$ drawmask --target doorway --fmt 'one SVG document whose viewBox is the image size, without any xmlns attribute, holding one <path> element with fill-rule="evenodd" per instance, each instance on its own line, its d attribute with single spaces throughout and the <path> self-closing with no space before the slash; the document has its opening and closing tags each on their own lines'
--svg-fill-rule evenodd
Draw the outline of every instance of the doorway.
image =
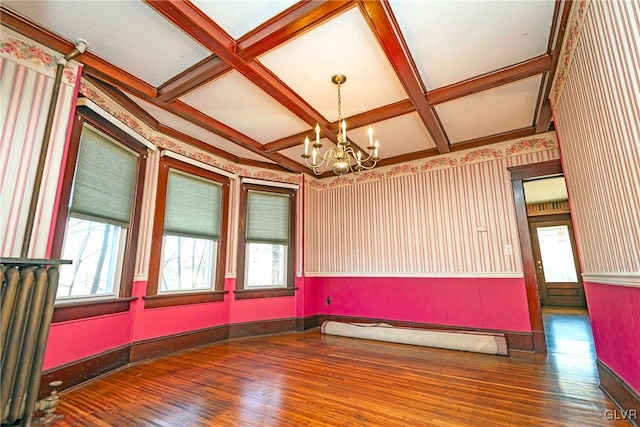
<svg viewBox="0 0 640 427">
<path fill-rule="evenodd" d="M 508 168 L 511 177 L 520 247 L 523 264 L 523 272 L 532 333 L 532 350 L 536 353 L 547 353 L 547 343 L 543 319 L 541 287 L 538 278 L 539 274 L 546 284 L 544 250 L 534 254 L 533 239 L 539 240 L 536 245 L 540 246 L 537 226 L 530 227 L 529 218 L 538 217 L 530 222 L 539 224 L 543 234 L 549 234 L 549 230 L 562 232 L 562 240 L 572 242 L 570 251 L 577 279 L 581 277 L 572 226 L 568 223 L 554 223 L 553 221 L 570 221 L 568 201 L 564 203 L 563 212 L 559 212 L 557 198 L 553 201 L 545 201 L 543 197 L 549 197 L 548 183 L 555 179 L 562 178 L 562 190 L 566 193 L 561 162 L 557 160 L 538 163 Z M 584 291 L 580 280 L 578 289 L 573 283 L 568 289 L 564 284 L 573 282 L 567 278 L 566 266 L 567 262 L 562 262 L 565 277 L 554 283 L 554 277 L 549 278 L 545 291 L 545 303 L 554 304 L 584 304 Z M 528 197 L 525 197 L 525 186 L 542 188 L 543 199 L 536 200 L 529 187 Z M 554 270 L 553 264 L 554 260 L 547 260 L 548 268 Z M 546 226 L 559 228 L 545 230 Z M 562 218 L 554 215 L 567 215 Z M 546 236 L 541 239 L 546 242 Z M 574 307 L 567 310 L 576 310 Z M 582 309 L 587 317 L 586 310 Z"/>
<path fill-rule="evenodd" d="M 529 218 L 529 224 L 534 260 L 536 267 L 536 276 L 542 307 L 553 307 L 586 308 L 586 303 L 583 284 L 579 266 L 573 228 L 569 213 Z"/>
</svg>

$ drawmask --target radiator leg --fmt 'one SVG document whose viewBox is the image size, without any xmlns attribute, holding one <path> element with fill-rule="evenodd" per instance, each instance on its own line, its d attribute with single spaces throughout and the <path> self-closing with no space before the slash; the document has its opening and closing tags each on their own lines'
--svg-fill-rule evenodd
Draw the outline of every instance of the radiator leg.
<svg viewBox="0 0 640 427">
<path fill-rule="evenodd" d="M 56 389 L 62 385 L 62 381 L 54 381 L 49 384 L 52 389 L 51 394 L 44 399 L 37 402 L 36 403 L 34 412 L 44 412 L 42 417 L 34 419 L 32 423 L 36 425 L 44 425 L 51 424 L 58 420 L 63 418 L 63 415 L 55 413 L 59 402 L 59 398 Z"/>
</svg>

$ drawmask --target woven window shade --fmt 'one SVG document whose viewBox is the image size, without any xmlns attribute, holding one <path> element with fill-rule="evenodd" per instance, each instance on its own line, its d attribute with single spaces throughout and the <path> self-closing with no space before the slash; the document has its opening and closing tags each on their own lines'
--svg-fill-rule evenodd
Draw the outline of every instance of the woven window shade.
<svg viewBox="0 0 640 427">
<path fill-rule="evenodd" d="M 220 221 L 222 184 L 171 170 L 169 172 L 164 224 L 164 230 L 166 234 L 173 234 L 218 239 L 220 234 Z"/>
<path fill-rule="evenodd" d="M 247 233 L 246 240 L 254 242 L 277 242 L 288 243 L 289 239 L 289 196 L 285 194 L 281 194 L 253 191 L 249 191 L 247 205 Z"/>
<path fill-rule="evenodd" d="M 80 142 L 70 210 L 73 213 L 114 222 L 125 226 L 129 224 L 136 180 L 138 156 L 115 143 L 88 127 L 84 127 Z"/>
</svg>

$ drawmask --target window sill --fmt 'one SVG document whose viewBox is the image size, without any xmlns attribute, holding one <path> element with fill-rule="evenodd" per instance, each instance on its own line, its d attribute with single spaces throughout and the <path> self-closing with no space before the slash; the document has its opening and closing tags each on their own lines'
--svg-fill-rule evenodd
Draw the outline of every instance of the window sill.
<svg viewBox="0 0 640 427">
<path fill-rule="evenodd" d="M 129 311 L 131 301 L 136 300 L 137 297 L 123 298 L 98 301 L 77 302 L 55 306 L 52 323 L 62 322 L 92 317 L 125 312 Z"/>
<path fill-rule="evenodd" d="M 237 300 L 247 299 L 268 298 L 291 296 L 295 296 L 295 291 L 299 288 L 288 287 L 286 288 L 278 288 L 256 289 L 248 289 L 234 290 L 235 298 Z"/>
<path fill-rule="evenodd" d="M 169 294 L 145 296 L 143 298 L 145 302 L 145 309 L 195 304 L 224 301 L 223 300 L 228 291 L 212 291 L 208 292 L 204 292 L 183 294 Z"/>
</svg>

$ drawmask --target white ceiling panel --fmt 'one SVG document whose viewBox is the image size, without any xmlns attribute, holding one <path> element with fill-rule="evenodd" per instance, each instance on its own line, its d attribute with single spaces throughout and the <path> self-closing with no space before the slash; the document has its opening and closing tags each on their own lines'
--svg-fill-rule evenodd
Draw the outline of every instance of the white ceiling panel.
<svg viewBox="0 0 640 427">
<path fill-rule="evenodd" d="M 240 157 L 245 158 L 273 163 L 268 159 L 258 154 L 253 152 L 202 128 L 182 118 L 132 95 L 128 95 L 134 102 L 161 123 L 167 126 L 229 153 Z"/>
<path fill-rule="evenodd" d="M 301 132 L 311 127 L 267 94 L 238 72 L 233 71 L 214 81 L 198 88 L 181 98 L 183 102 L 201 111 L 205 114 L 231 127 L 263 144 L 294 134 Z"/>
<path fill-rule="evenodd" d="M 408 98 L 391 65 L 357 8 L 353 8 L 322 25 L 284 44 L 259 58 L 261 62 L 326 118 L 331 121 L 337 120 L 337 87 L 331 81 L 331 75 L 340 72 L 347 75 L 347 80 L 342 89 L 342 106 L 343 118 Z"/>
<path fill-rule="evenodd" d="M 263 0 L 252 1 L 248 0 L 238 1 L 231 1 L 191 0 L 196 6 L 218 24 L 235 39 L 239 38 L 243 35 L 257 27 L 274 16 L 298 2 L 294 0 L 271 0 L 267 1 Z"/>
<path fill-rule="evenodd" d="M 435 106 L 437 112 L 451 143 L 456 143 L 482 137 L 532 126 L 536 103 L 538 97 L 542 75 L 532 77 L 443 103 Z"/>
<path fill-rule="evenodd" d="M 564 177 L 558 177 L 524 182 L 524 189 L 526 202 L 527 204 L 538 203 L 542 203 L 554 201 L 561 201 L 568 200 L 568 195 Z"/>
<path fill-rule="evenodd" d="M 138 1 L 26 1 L 4 0 L 3 4 L 53 32 L 71 41 L 82 38 L 90 42 L 89 51 L 153 85 L 157 86 L 209 55 L 210 53 L 188 36 L 142 2 Z"/>
<path fill-rule="evenodd" d="M 379 157 L 383 158 L 387 158 L 436 147 L 433 140 L 420 119 L 418 113 L 414 112 L 375 123 L 371 125 L 374 131 L 373 140 L 378 140 L 380 145 L 379 152 Z M 347 136 L 354 142 L 364 150 L 369 145 L 368 126 L 364 126 L 353 130 L 347 130 Z"/>
<path fill-rule="evenodd" d="M 431 90 L 458 82 L 518 63 L 546 53 L 555 4 L 553 0 L 521 1 L 414 1 L 390 0 L 392 8 L 427 90 Z"/>
</svg>

